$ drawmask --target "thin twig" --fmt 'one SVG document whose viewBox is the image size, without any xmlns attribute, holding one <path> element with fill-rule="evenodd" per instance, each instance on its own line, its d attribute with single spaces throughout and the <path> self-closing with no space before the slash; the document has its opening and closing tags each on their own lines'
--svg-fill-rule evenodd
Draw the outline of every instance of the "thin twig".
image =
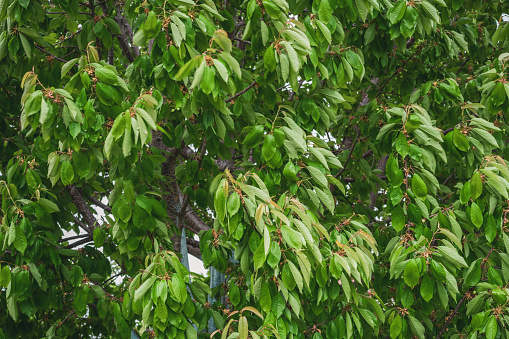
<svg viewBox="0 0 509 339">
<path fill-rule="evenodd" d="M 459 74 L 461 70 L 464 66 L 470 59 L 470 57 L 467 57 L 462 64 L 456 73 L 457 76 Z"/>
<path fill-rule="evenodd" d="M 384 83 L 380 88 L 376 98 L 378 98 L 383 91 L 384 87 L 401 71 L 405 68 L 404 67 L 409 60 L 412 59 L 419 50 L 418 48 L 414 53 L 402 62 L 400 67 L 396 69 L 396 70 Z"/>
<path fill-rule="evenodd" d="M 11 98 L 11 96 L 10 92 L 6 89 L 2 83 L 0 83 L 0 87 L 4 90 L 9 98 Z"/>
<path fill-rule="evenodd" d="M 63 320 L 64 321 L 62 321 L 58 324 L 57 328 L 60 328 L 66 320 L 76 312 L 75 308 L 74 310 L 67 315 Z"/>
<path fill-rule="evenodd" d="M 42 52 L 47 54 L 51 56 L 55 59 L 61 62 L 66 63 L 67 63 L 67 60 L 61 58 L 55 55 L 48 51 L 36 44 L 35 43 L 35 47 Z"/>
<path fill-rule="evenodd" d="M 455 174 L 456 174 L 456 170 L 452 173 L 446 178 L 442 185 L 446 185 L 450 179 L 452 179 Z"/>
<path fill-rule="evenodd" d="M 251 41 L 242 40 L 242 39 L 234 36 L 229 39 L 234 40 L 244 43 L 251 45 Z"/>
<path fill-rule="evenodd" d="M 337 179 L 345 170 L 346 170 L 348 162 L 349 162 L 351 158 L 354 151 L 354 149 L 357 143 L 360 139 L 359 138 L 361 131 L 360 127 L 354 142 L 353 143 L 349 154 L 346 161 L 343 166 L 343 167 L 336 176 Z"/>
<path fill-rule="evenodd" d="M 49 14 L 63 14 L 67 15 L 70 13 L 66 12 L 49 12 L 47 11 L 44 13 Z M 92 15 L 91 13 L 83 12 L 79 12 L 76 14 L 91 15 Z"/>
<path fill-rule="evenodd" d="M 123 270 L 117 274 L 114 275 L 109 278 L 102 283 L 101 286 L 104 286 L 105 285 L 110 281 L 123 274 L 125 274 L 127 273 Z"/>
<path fill-rule="evenodd" d="M 235 99 L 245 93 L 252 88 L 257 84 L 256 80 L 255 80 L 248 86 L 243 90 L 237 93 L 230 97 L 231 98 L 226 99 L 226 103 L 227 103 Z M 264 75 L 264 72 L 262 72 L 260 76 L 260 77 Z"/>
<path fill-rule="evenodd" d="M 289 101 L 293 101 L 294 96 L 296 95 L 296 91 L 292 91 L 292 92 L 289 97 L 288 99 Z M 298 83 L 298 86 L 297 91 L 300 88 L 303 83 L 304 83 L 305 79 L 301 79 Z"/>
</svg>

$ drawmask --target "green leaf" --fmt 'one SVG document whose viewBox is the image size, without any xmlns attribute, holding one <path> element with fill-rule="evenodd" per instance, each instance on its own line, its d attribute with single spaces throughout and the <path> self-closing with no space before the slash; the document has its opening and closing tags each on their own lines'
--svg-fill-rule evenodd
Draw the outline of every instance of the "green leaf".
<svg viewBox="0 0 509 339">
<path fill-rule="evenodd" d="M 172 276 L 171 283 L 171 290 L 178 301 L 182 304 L 184 304 L 188 296 L 186 286 L 181 276 L 177 274 L 173 274 Z"/>
<path fill-rule="evenodd" d="M 332 16 L 332 10 L 330 4 L 328 0 L 322 0 L 319 5 L 318 12 L 318 16 L 321 22 L 327 23 L 331 20 Z"/>
<path fill-rule="evenodd" d="M 60 177 L 62 181 L 62 183 L 66 186 L 71 184 L 74 178 L 74 169 L 70 161 L 66 160 L 61 164 L 60 169 Z"/>
<path fill-rule="evenodd" d="M 227 208 L 229 215 L 233 215 L 236 214 L 240 207 L 240 198 L 238 194 L 239 193 L 233 192 L 229 197 L 227 203 Z"/>
<path fill-rule="evenodd" d="M 27 248 L 27 239 L 25 234 L 17 224 L 16 226 L 12 226 L 10 227 L 15 227 L 15 233 L 14 246 L 19 252 L 24 253 L 26 248 Z"/>
<path fill-rule="evenodd" d="M 415 173 L 413 174 L 411 183 L 412 185 L 412 190 L 415 195 L 423 200 L 426 198 L 427 194 L 427 187 L 424 181 L 420 176 L 419 174 Z"/>
<path fill-rule="evenodd" d="M 303 285 L 303 280 L 302 275 L 296 266 L 290 261 L 289 261 L 286 263 L 290 266 L 289 267 L 300 293 L 302 293 Z"/>
<path fill-rule="evenodd" d="M 332 38 L 330 30 L 328 29 L 324 23 L 319 20 L 315 20 L 315 22 L 317 26 L 327 42 L 330 44 L 332 43 Z"/>
<path fill-rule="evenodd" d="M 264 57 L 264 64 L 265 68 L 269 71 L 271 71 L 275 70 L 277 65 L 275 56 L 275 52 L 273 46 L 274 45 L 270 45 L 265 52 Z"/>
<path fill-rule="evenodd" d="M 437 246 L 437 249 L 440 254 L 444 257 L 451 263 L 460 268 L 463 267 L 468 267 L 463 257 L 459 255 L 457 251 L 455 249 L 445 246 Z"/>
<path fill-rule="evenodd" d="M 225 83 L 228 83 L 229 76 L 228 71 L 224 65 L 223 63 L 218 60 L 214 60 L 214 65 L 217 71 Z"/>
<path fill-rule="evenodd" d="M 282 41 L 281 43 L 285 48 L 286 53 L 287 53 L 290 64 L 291 69 L 296 73 L 298 73 L 300 69 L 300 61 L 297 53 L 293 47 L 292 44 L 287 41 Z"/>
<path fill-rule="evenodd" d="M 485 294 L 480 294 L 475 297 L 470 301 L 468 302 L 467 306 L 467 310 L 466 314 L 469 315 L 479 312 L 484 303 L 486 296 Z"/>
<path fill-rule="evenodd" d="M 190 87 L 192 89 L 199 85 L 203 78 L 203 75 L 206 67 L 207 67 L 205 59 L 203 59 L 196 71 L 194 75 L 192 83 Z"/>
<path fill-rule="evenodd" d="M 404 273 L 404 280 L 406 284 L 412 288 L 418 284 L 419 282 L 420 275 L 418 267 L 416 260 L 411 259 L 413 260 L 409 260 L 405 266 Z"/>
<path fill-rule="evenodd" d="M 460 202 L 463 204 L 465 204 L 470 200 L 471 196 L 471 182 L 469 181 L 464 184 L 460 192 Z"/>
<path fill-rule="evenodd" d="M 262 267 L 266 260 L 264 242 L 262 241 L 257 248 L 253 254 L 253 259 L 255 271 Z"/>
<path fill-rule="evenodd" d="M 482 193 L 483 189 L 482 180 L 479 172 L 477 170 L 473 175 L 470 181 L 470 188 L 471 196 L 472 200 L 477 200 L 477 199 Z"/>
<path fill-rule="evenodd" d="M 474 128 L 470 131 L 474 134 L 477 134 L 481 140 L 493 147 L 495 148 L 499 148 L 499 146 L 495 138 L 487 131 L 483 129 L 478 128 Z"/>
<path fill-rule="evenodd" d="M 376 140 L 381 140 L 396 124 L 394 123 L 389 123 L 391 124 L 387 124 L 382 127 L 377 135 Z"/>
<path fill-rule="evenodd" d="M 491 315 L 488 320 L 487 324 L 486 325 L 486 338 L 489 339 L 493 339 L 496 337 L 498 330 L 498 324 L 496 319 L 494 315 Z"/>
<path fill-rule="evenodd" d="M 481 271 L 480 260 L 475 260 L 471 265 L 466 275 L 464 283 L 464 287 L 467 288 L 477 285 L 478 284 L 481 278 Z"/>
<path fill-rule="evenodd" d="M 202 81 L 200 83 L 200 87 L 205 94 L 210 94 L 214 88 L 215 84 L 215 73 L 211 67 L 208 66 L 204 69 Z"/>
<path fill-rule="evenodd" d="M 270 134 L 269 134 L 265 136 L 262 149 L 262 154 L 263 158 L 267 161 L 271 159 L 274 155 L 275 154 L 277 149 L 276 142 L 274 135 Z"/>
<path fill-rule="evenodd" d="M 269 313 L 271 309 L 271 305 L 272 303 L 270 291 L 267 283 L 262 281 L 262 285 L 260 295 L 260 300 L 259 300 L 261 308 L 267 313 Z"/>
<path fill-rule="evenodd" d="M 66 98 L 65 97 L 65 101 L 69 111 L 71 117 L 75 122 L 82 123 L 83 121 L 82 113 L 73 101 Z"/>
<path fill-rule="evenodd" d="M 404 212 L 402 207 L 401 206 L 397 206 L 392 212 L 392 216 L 391 221 L 392 227 L 398 232 L 400 232 L 405 227 L 406 223 Z"/>
<path fill-rule="evenodd" d="M 429 275 L 427 274 L 426 273 L 421 281 L 420 287 L 420 291 L 421 295 L 426 302 L 429 302 L 433 297 L 433 283 Z"/>
<path fill-rule="evenodd" d="M 396 23 L 402 19 L 405 13 L 405 12 L 407 6 L 406 1 L 400 1 L 393 7 L 389 8 L 388 12 L 387 13 L 388 18 L 392 24 Z"/>
<path fill-rule="evenodd" d="M 53 202 L 45 198 L 40 198 L 38 202 L 44 209 L 50 213 L 59 212 L 60 212 L 59 207 Z"/>
<path fill-rule="evenodd" d="M 455 128 L 453 132 L 453 141 L 456 147 L 460 150 L 466 153 L 469 149 L 469 142 L 467 137 L 456 128 Z"/>
<path fill-rule="evenodd" d="M 422 1 L 421 4 L 425 12 L 428 16 L 428 17 L 434 21 L 439 24 L 440 22 L 440 18 L 437 10 L 433 5 L 426 1 Z"/>
<path fill-rule="evenodd" d="M 482 226 L 483 222 L 483 215 L 481 210 L 479 206 L 474 202 L 473 201 L 470 210 L 470 218 L 473 224 L 478 228 L 479 228 Z"/>
<path fill-rule="evenodd" d="M 31 58 L 32 54 L 32 49 L 31 45 L 27 39 L 23 34 L 20 34 L 19 36 L 24 50 L 27 57 L 27 58 Z"/>
<path fill-rule="evenodd" d="M 316 183 L 322 187 L 329 189 L 328 188 L 328 183 L 327 179 L 323 173 L 318 169 L 312 166 L 308 166 L 305 168 L 307 168 L 311 175 L 311 176 Z"/>
<path fill-rule="evenodd" d="M 398 161 L 395 157 L 391 156 L 390 156 L 386 164 L 386 173 L 387 177 L 394 187 L 395 186 L 400 186 L 403 181 L 403 174 L 399 167 Z"/>
<path fill-rule="evenodd" d="M 74 58 L 65 63 L 62 67 L 61 72 L 61 78 L 62 78 L 66 75 L 69 70 L 71 70 L 74 65 L 78 62 L 80 58 Z"/>
<path fill-rule="evenodd" d="M 238 325 L 239 337 L 241 339 L 247 339 L 248 337 L 249 332 L 248 329 L 248 322 L 246 317 L 245 316 L 241 316 L 239 319 L 239 327 Z"/>
<path fill-rule="evenodd" d="M 262 125 L 256 125 L 249 131 L 245 138 L 243 142 L 243 147 L 244 145 L 247 149 L 254 148 L 261 142 L 263 135 L 264 130 L 264 126 Z"/>
<path fill-rule="evenodd" d="M 398 137 L 396 141 L 396 149 L 399 154 L 404 158 L 409 154 L 410 148 L 410 147 L 406 138 L 403 133 L 399 133 Z"/>
<path fill-rule="evenodd" d="M 422 325 L 420 321 L 408 314 L 410 327 L 413 333 L 420 339 L 425 339 L 425 329 L 423 325 Z"/>
<path fill-rule="evenodd" d="M 153 130 L 157 130 L 157 126 L 151 115 L 146 111 L 143 109 L 139 107 L 136 107 L 135 109 L 138 115 L 141 116 L 146 123 L 146 125 L 150 127 Z"/>
<path fill-rule="evenodd" d="M 402 327 L 402 321 L 400 316 L 398 315 L 396 315 L 393 320 L 390 326 L 390 336 L 392 339 L 396 339 L 399 335 L 401 333 Z"/>
</svg>

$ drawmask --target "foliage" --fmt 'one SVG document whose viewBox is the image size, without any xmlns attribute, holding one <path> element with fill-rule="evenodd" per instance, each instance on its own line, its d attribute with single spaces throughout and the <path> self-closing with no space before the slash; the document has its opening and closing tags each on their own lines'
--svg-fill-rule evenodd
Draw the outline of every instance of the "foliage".
<svg viewBox="0 0 509 339">
<path fill-rule="evenodd" d="M 484 0 L 383 1 L 371 0 L 168 0 L 117 2 L 109 0 L 0 0 L 0 188 L 2 196 L 0 241 L 0 338 L 128 337 L 134 327 L 143 338 L 353 338 L 388 337 L 509 338 L 509 235 L 509 170 L 506 162 L 509 102 L 509 23 L 502 18 L 509 10 L 508 1 Z M 186 250 L 227 277 L 219 286 L 185 266 Z"/>
</svg>

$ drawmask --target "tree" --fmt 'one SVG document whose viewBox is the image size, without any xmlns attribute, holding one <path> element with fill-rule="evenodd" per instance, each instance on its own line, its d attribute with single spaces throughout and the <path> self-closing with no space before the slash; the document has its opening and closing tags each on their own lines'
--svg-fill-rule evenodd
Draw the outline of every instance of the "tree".
<svg viewBox="0 0 509 339">
<path fill-rule="evenodd" d="M 376 336 L 390 338 L 508 338 L 509 238 L 507 234 L 509 203 L 509 170 L 506 163 L 509 102 L 509 24 L 502 19 L 509 10 L 508 1 L 432 0 L 412 1 L 340 0 L 231 0 L 71 1 L 0 0 L 0 89 L 1 165 L 0 338 L 128 338 L 133 328 L 144 338 L 368 338 Z M 221 282 L 189 272 L 186 263 L 188 252 L 224 276 Z"/>
</svg>

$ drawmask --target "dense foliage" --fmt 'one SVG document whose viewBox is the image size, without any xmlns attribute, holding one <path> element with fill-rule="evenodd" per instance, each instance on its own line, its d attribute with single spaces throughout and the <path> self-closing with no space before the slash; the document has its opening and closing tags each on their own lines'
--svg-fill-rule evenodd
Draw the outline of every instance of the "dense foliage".
<svg viewBox="0 0 509 339">
<path fill-rule="evenodd" d="M 150 0 L 146 1 L 80 0 L 0 0 L 0 189 L 2 198 L 0 244 L 0 338 L 128 338 L 133 328 L 144 338 L 374 338 L 509 338 L 509 218 L 509 178 L 507 136 L 509 132 L 509 24 L 503 18 L 509 11 L 508 1 L 491 0 L 244 0 Z M 213 267 L 211 278 L 188 272 L 187 252 L 202 259 L 206 267 Z"/>
</svg>

